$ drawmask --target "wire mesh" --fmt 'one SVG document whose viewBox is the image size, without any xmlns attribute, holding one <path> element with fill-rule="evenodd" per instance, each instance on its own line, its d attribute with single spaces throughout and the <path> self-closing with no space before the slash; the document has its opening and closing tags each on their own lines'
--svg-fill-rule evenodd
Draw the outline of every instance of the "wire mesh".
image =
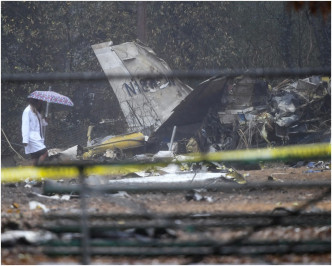
<svg viewBox="0 0 332 266">
<path fill-rule="evenodd" d="M 154 185 L 118 185 L 98 187 L 87 187 L 83 170 L 84 164 L 79 166 L 81 185 L 63 186 L 57 184 L 46 182 L 44 187 L 45 193 L 80 193 L 81 207 L 81 212 L 78 216 L 67 214 L 55 216 L 49 215 L 48 219 L 75 219 L 79 218 L 82 223 L 70 228 L 61 227 L 55 228 L 45 228 L 57 232 L 81 232 L 80 239 L 69 243 L 59 242 L 48 243 L 49 248 L 45 249 L 45 253 L 51 255 L 76 255 L 81 256 L 83 264 L 90 264 L 90 257 L 94 255 L 129 256 L 138 256 L 183 255 L 198 256 L 240 254 L 257 255 L 261 254 L 318 253 L 325 253 L 330 251 L 330 241 L 313 240 L 307 241 L 248 241 L 249 237 L 256 232 L 270 226 L 301 226 L 330 225 L 330 213 L 303 213 L 306 207 L 320 201 L 330 195 L 329 189 L 316 197 L 306 202 L 294 211 L 281 214 L 254 214 L 250 213 L 228 214 L 214 214 L 203 223 L 195 224 L 195 220 L 204 218 L 178 214 L 165 216 L 157 214 L 147 215 L 151 222 L 129 222 L 132 218 L 138 219 L 147 214 L 126 215 L 116 214 L 104 215 L 97 217 L 92 214 L 88 213 L 88 200 L 87 195 L 97 192 L 94 196 L 100 196 L 106 193 L 121 191 L 128 191 L 138 193 L 168 191 L 178 191 L 191 190 L 203 187 L 217 191 L 235 192 L 241 189 L 278 189 L 282 188 L 293 189 L 304 189 L 316 187 L 330 187 L 330 182 L 308 182 L 249 184 L 242 186 L 234 184 L 199 184 L 166 186 Z M 101 241 L 90 238 L 96 231 L 121 230 L 131 228 L 194 228 L 197 227 L 216 227 L 220 228 L 229 227 L 250 227 L 246 233 L 227 242 L 208 240 L 192 242 L 171 241 L 167 242 L 159 241 L 148 242 L 136 241 Z M 284 76 L 303 77 L 310 75 L 330 75 L 330 68 L 310 68 L 308 69 L 271 69 L 199 71 L 191 71 L 187 72 L 175 71 L 165 74 L 169 78 L 200 79 L 204 78 L 235 77 L 241 75 L 246 75 L 250 77 L 256 77 L 279 78 Z M 20 83 L 29 82 L 36 83 L 40 82 L 73 81 L 95 82 L 96 81 L 106 79 L 105 73 L 43 73 L 39 74 L 3 74 L 1 78 L 2 82 L 11 82 Z M 68 138 L 62 140 L 64 147 L 74 139 L 79 145 L 86 145 L 86 125 L 77 125 L 73 127 L 64 129 Z M 126 224 L 122 225 L 116 222 L 105 224 L 98 228 L 89 225 L 89 221 L 96 218 L 107 219 L 116 219 L 129 219 Z M 50 139 L 56 139 L 59 133 L 55 131 L 48 132 Z M 157 78 L 161 76 L 142 73 L 136 75 L 151 78 Z M 124 78 L 129 76 L 109 75 L 108 78 Z M 179 219 L 188 220 L 180 225 L 174 222 Z"/>
<path fill-rule="evenodd" d="M 297 68 L 281 69 L 273 68 L 275 69 L 265 68 L 248 69 L 244 70 L 243 69 L 227 70 L 207 70 L 187 71 L 175 70 L 168 73 L 156 74 L 158 73 L 138 73 L 130 75 L 112 74 L 108 74 L 96 72 L 68 73 L 51 73 L 29 74 L 19 73 L 21 74 L 2 74 L 1 80 L 4 82 L 38 82 L 66 80 L 93 81 L 100 80 L 108 78 L 117 79 L 137 77 L 141 77 L 155 79 L 166 77 L 170 79 L 174 78 L 197 79 L 207 79 L 213 77 L 217 78 L 222 77 L 227 77 L 231 78 L 243 75 L 250 77 L 256 78 L 260 77 L 273 78 L 287 77 L 291 76 L 296 77 L 306 77 L 310 75 L 326 75 L 330 76 L 331 72 L 330 67 L 325 67 L 321 68 Z"/>
</svg>

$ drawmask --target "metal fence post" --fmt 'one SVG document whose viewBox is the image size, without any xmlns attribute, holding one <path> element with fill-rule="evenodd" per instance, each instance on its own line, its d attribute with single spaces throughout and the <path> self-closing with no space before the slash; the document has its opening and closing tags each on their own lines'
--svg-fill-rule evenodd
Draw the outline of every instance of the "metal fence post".
<svg viewBox="0 0 332 266">
<path fill-rule="evenodd" d="M 80 165 L 79 167 L 78 165 L 80 176 L 79 174 L 81 190 L 80 188 L 81 208 L 81 257 L 81 261 L 83 265 L 89 265 L 90 263 L 90 257 L 91 253 L 90 246 L 90 235 L 88 221 L 88 209 L 86 197 L 87 197 L 87 187 L 85 179 L 84 170 L 84 165 Z"/>
</svg>

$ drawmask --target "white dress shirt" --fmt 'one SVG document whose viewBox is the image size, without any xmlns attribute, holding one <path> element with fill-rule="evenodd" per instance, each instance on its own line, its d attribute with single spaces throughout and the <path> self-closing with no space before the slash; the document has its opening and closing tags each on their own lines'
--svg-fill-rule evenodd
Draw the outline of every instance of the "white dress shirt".
<svg viewBox="0 0 332 266">
<path fill-rule="evenodd" d="M 43 132 L 43 126 L 49 125 L 46 122 L 37 111 L 37 115 L 33 112 L 30 105 L 25 108 L 25 109 L 22 116 L 22 133 L 23 143 L 27 143 L 28 144 L 25 148 L 25 153 L 28 154 L 33 153 L 45 148 Z"/>
</svg>

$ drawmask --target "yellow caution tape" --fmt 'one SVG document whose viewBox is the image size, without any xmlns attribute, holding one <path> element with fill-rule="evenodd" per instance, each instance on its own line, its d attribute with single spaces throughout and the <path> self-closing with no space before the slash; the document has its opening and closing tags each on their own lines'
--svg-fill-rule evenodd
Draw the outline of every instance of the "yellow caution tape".
<svg viewBox="0 0 332 266">
<path fill-rule="evenodd" d="M 258 149 L 225 151 L 205 154 L 188 154 L 182 159 L 173 160 L 172 163 L 195 162 L 208 161 L 223 162 L 232 161 L 249 162 L 256 161 L 279 160 L 305 159 L 320 158 L 331 158 L 331 143 L 320 143 L 316 144 L 298 145 L 283 147 Z M 28 178 L 31 180 L 55 179 L 70 178 L 74 178 L 78 177 L 80 173 L 78 167 L 74 166 L 43 166 L 39 167 L 25 166 L 18 166 L 20 167 L 6 168 L 1 168 L 1 182 L 15 182 L 22 181 Z M 168 158 L 168 161 L 162 162 L 153 162 L 145 164 L 137 163 L 110 165 L 103 165 L 85 166 L 82 173 L 86 176 L 93 175 L 98 175 L 102 176 L 109 175 L 120 175 L 147 170 L 156 166 L 164 166 L 171 161 Z"/>
<path fill-rule="evenodd" d="M 331 81 L 330 80 L 330 77 L 326 76 L 321 77 L 321 80 L 327 82 Z"/>
<path fill-rule="evenodd" d="M 208 154 L 204 156 L 200 156 L 202 160 L 213 161 L 255 161 L 278 160 L 305 159 L 322 157 L 326 158 L 331 156 L 331 144 L 327 143 L 320 143 L 316 144 L 298 145 L 280 147 L 259 149 L 243 150 L 239 150 L 225 151 Z"/>
<path fill-rule="evenodd" d="M 22 166 L 17 167 L 9 168 L 1 168 L 1 182 L 17 182 L 22 181 L 27 179 L 32 180 L 53 179 L 70 178 L 74 178 L 79 176 L 79 171 L 77 167 L 58 167 L 54 166 L 50 167 L 44 167 Z"/>
</svg>

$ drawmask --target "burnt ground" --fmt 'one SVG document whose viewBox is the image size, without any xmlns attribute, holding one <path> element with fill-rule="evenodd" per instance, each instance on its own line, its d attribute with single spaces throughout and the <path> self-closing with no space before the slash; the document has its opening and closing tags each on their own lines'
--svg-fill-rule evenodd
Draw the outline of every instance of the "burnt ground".
<svg viewBox="0 0 332 266">
<path fill-rule="evenodd" d="M 165 214 L 176 213 L 185 214 L 200 213 L 198 214 L 250 212 L 249 213 L 270 212 L 279 208 L 293 209 L 323 193 L 327 188 L 292 189 L 288 188 L 280 189 L 255 189 L 230 192 L 206 191 L 199 191 L 200 195 L 204 197 L 210 197 L 211 201 L 204 200 L 198 201 L 186 199 L 186 192 L 161 192 L 129 193 L 124 196 L 119 194 L 105 195 L 98 197 L 91 197 L 87 199 L 90 213 L 98 214 L 113 213 L 128 213 L 143 212 Z M 35 193 L 42 193 L 42 184 L 37 184 L 31 187 L 25 187 L 25 182 L 14 184 L 1 184 L 1 201 L 2 233 L 8 230 L 29 230 L 38 231 L 43 226 L 55 221 L 46 219 L 42 209 L 29 210 L 29 202 L 38 201 L 50 209 L 51 214 L 67 212 L 74 212 L 80 210 L 80 197 L 72 197 L 69 201 L 39 197 Z M 269 254 L 257 256 L 241 255 L 213 255 L 197 257 L 189 256 L 158 256 L 154 257 L 134 256 L 96 256 L 91 258 L 91 263 L 96 264 L 331 264 L 331 252 L 321 253 L 310 253 L 298 254 L 292 253 L 279 255 L 275 254 Z M 238 171 L 246 176 L 247 182 L 330 181 L 331 177 L 331 170 L 324 170 L 307 174 L 308 167 L 294 168 L 281 164 L 276 164 L 261 170 Z M 49 257 L 42 252 L 42 247 L 19 242 L 12 246 L 2 246 L 1 253 L 2 264 L 69 264 L 81 264 L 80 257 L 72 256 Z M 250 240 L 312 240 L 331 240 L 331 226 L 324 226 L 279 226 L 262 228 L 250 236 Z M 212 238 L 227 241 L 246 233 L 247 228 L 218 228 L 214 227 L 198 232 L 186 232 L 175 229 L 172 234 L 179 240 L 194 240 L 198 238 Z M 319 212 L 331 210 L 330 194 L 318 202 L 305 208 L 307 212 Z M 104 182 L 115 177 L 106 177 L 100 180 Z M 278 179 L 273 181 L 269 180 L 269 175 Z M 223 180 L 216 180 L 213 182 L 227 182 Z"/>
</svg>

